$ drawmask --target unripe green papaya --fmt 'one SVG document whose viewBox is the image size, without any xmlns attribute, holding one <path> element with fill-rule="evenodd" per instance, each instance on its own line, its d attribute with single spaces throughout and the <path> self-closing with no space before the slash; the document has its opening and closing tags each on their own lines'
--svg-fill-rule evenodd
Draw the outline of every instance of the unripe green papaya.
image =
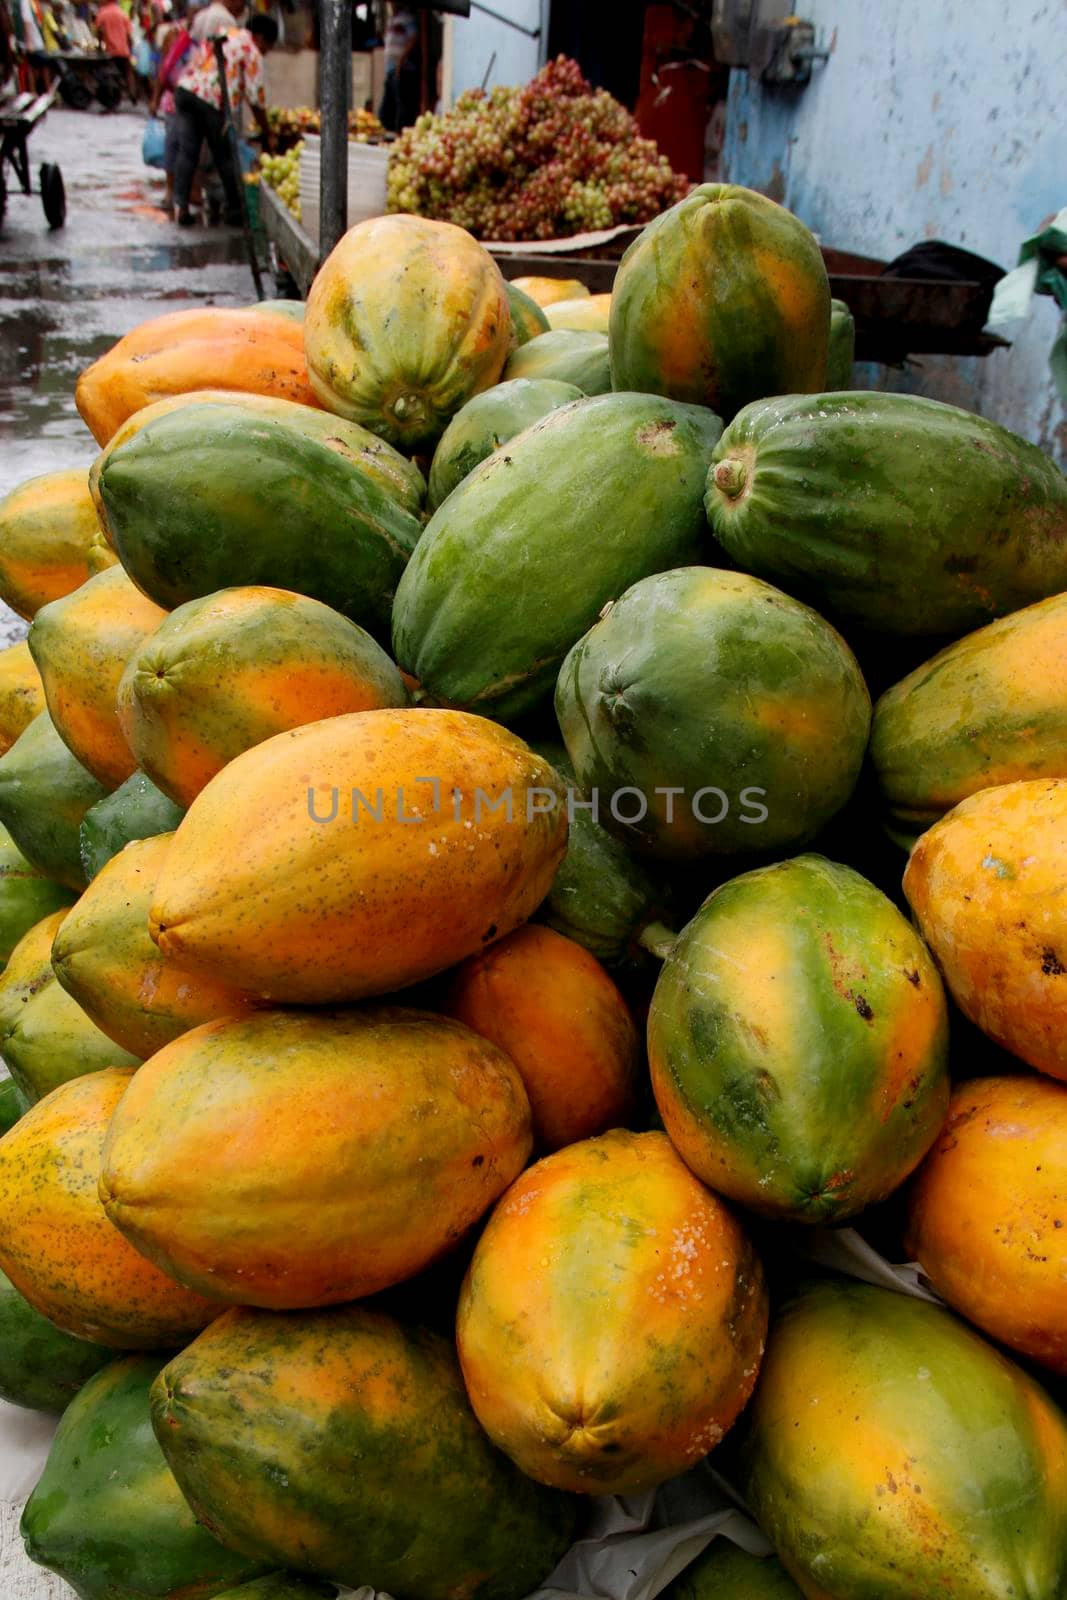
<svg viewBox="0 0 1067 1600">
<path fill-rule="evenodd" d="M 21 854 L 49 879 L 80 892 L 86 881 L 80 854 L 80 827 L 86 812 L 109 792 L 77 760 L 59 736 L 47 712 L 41 712 L 0 759 L 0 824 L 5 825 Z"/>
<path fill-rule="evenodd" d="M 856 327 L 851 312 L 844 301 L 831 299 L 830 330 L 827 369 L 826 389 L 831 392 L 852 389 L 852 370 L 855 353 Z"/>
<path fill-rule="evenodd" d="M 31 1306 L 3 1273 L 0 1271 L 0 1399 L 28 1409 L 58 1413 L 63 1412 L 85 1383 L 102 1367 L 115 1360 L 115 1350 L 64 1333 Z"/>
<path fill-rule="evenodd" d="M 28 1109 L 28 1101 L 12 1078 L 6 1077 L 0 1080 L 0 1136 L 9 1131 Z"/>
<path fill-rule="evenodd" d="M 513 283 L 506 282 L 505 286 L 510 308 L 512 327 L 511 352 L 549 330 L 550 325 L 540 305 L 529 295 Z"/>
<path fill-rule="evenodd" d="M 551 411 L 583 397 L 577 385 L 550 379 L 513 379 L 472 398 L 451 420 L 436 448 L 429 476 L 428 506 L 434 511 L 467 475 L 495 450 Z"/>
<path fill-rule="evenodd" d="M 16 945 L 31 928 L 52 912 L 71 905 L 77 897 L 74 891 L 47 878 L 21 854 L 7 830 L 0 825 L 0 968 L 5 965 Z"/>
<path fill-rule="evenodd" d="M 161 792 L 142 771 L 138 770 L 126 782 L 87 811 L 82 821 L 80 833 L 80 853 L 86 877 L 90 883 L 107 862 L 130 842 L 174 830 L 184 815 L 184 809 Z"/>
<path fill-rule="evenodd" d="M 510 356 L 503 374 L 503 381 L 518 379 L 548 379 L 575 384 L 586 396 L 608 394 L 611 389 L 608 340 L 606 335 L 598 332 L 567 329 L 550 329 L 516 351 Z"/>
<path fill-rule="evenodd" d="M 663 1600 L 802 1600 L 802 1594 L 776 1558 L 754 1556 L 723 1536 L 715 1539 L 702 1555 L 663 1591 Z"/>
</svg>

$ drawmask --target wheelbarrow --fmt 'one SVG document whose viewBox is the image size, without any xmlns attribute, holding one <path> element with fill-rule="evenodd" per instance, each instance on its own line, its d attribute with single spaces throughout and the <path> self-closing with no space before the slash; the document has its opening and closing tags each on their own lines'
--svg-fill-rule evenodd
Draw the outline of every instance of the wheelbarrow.
<svg viewBox="0 0 1067 1600">
<path fill-rule="evenodd" d="M 36 97 L 31 93 L 23 93 L 12 99 L 0 102 L 0 225 L 5 217 L 7 200 L 7 167 L 11 168 L 17 181 L 18 191 L 27 196 L 36 193 L 40 196 L 46 218 L 51 229 L 63 226 L 66 214 L 66 201 L 63 180 L 59 165 L 52 163 L 42 163 L 39 169 L 37 190 L 33 190 L 27 145 L 30 134 L 43 118 L 55 99 L 58 89 L 57 84 L 49 92 Z"/>
</svg>

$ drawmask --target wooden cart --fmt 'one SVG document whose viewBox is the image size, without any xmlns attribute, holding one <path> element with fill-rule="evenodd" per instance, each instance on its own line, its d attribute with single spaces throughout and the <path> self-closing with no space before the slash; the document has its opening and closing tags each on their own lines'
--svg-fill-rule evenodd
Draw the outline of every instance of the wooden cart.
<svg viewBox="0 0 1067 1600">
<path fill-rule="evenodd" d="M 58 84 L 49 92 L 35 97 L 29 92 L 0 103 L 0 225 L 4 219 L 8 194 L 7 171 L 9 167 L 15 175 L 19 191 L 24 195 L 39 194 L 49 227 L 55 230 L 64 224 L 66 213 L 65 192 L 60 168 L 55 163 L 42 163 L 39 170 L 37 191 L 33 189 L 27 145 L 31 133 L 42 120 L 53 103 L 58 92 Z"/>
</svg>

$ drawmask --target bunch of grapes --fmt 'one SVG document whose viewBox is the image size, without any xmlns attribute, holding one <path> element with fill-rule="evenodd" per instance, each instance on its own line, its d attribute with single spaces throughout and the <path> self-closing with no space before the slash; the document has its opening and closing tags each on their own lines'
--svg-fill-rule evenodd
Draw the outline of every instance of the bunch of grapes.
<svg viewBox="0 0 1067 1600">
<path fill-rule="evenodd" d="M 575 62 L 560 55 L 524 87 L 469 91 L 443 116 L 425 114 L 399 136 L 389 160 L 387 209 L 451 221 L 481 238 L 505 240 L 548 239 L 625 223 L 647 221 L 686 194 L 689 180 L 675 173 L 652 141 L 642 138 L 630 113 L 604 90 L 592 90 Z"/>
<path fill-rule="evenodd" d="M 292 215 L 300 221 L 302 213 L 299 192 L 299 160 L 303 145 L 302 140 L 285 153 L 277 156 L 263 155 L 260 159 L 260 169 L 263 180 L 276 191 Z"/>
</svg>

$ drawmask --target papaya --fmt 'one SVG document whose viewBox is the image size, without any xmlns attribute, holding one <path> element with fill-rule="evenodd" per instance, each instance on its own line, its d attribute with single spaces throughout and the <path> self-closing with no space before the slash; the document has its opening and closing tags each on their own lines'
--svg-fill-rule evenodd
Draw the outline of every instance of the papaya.
<svg viewBox="0 0 1067 1600">
<path fill-rule="evenodd" d="M 0 970 L 7 963 L 15 947 L 28 931 L 45 917 L 62 908 L 69 907 L 77 897 L 73 891 L 47 879 L 22 856 L 5 828 L 0 825 Z"/>
<path fill-rule="evenodd" d="M 826 384 L 826 391 L 852 390 L 852 371 L 855 354 L 856 326 L 850 310 L 844 301 L 832 299 L 830 303 L 830 324 Z"/>
<path fill-rule="evenodd" d="M 184 810 L 165 795 L 140 771 L 136 771 L 125 783 L 86 812 L 80 828 L 80 853 L 86 877 L 90 883 L 111 858 L 132 841 L 174 831 L 184 814 Z"/>
<path fill-rule="evenodd" d="M 928 1302 L 864 1284 L 825 1281 L 805 1290 L 776 1316 L 742 1448 L 741 1490 L 790 1574 L 810 1600 L 912 1600 L 916 1596 L 956 1594 L 975 1600 L 1058 1600 L 1067 1579 L 1067 1420 L 1032 1379 L 948 1313 Z"/>
<path fill-rule="evenodd" d="M 767 1326 L 767 1299 L 761 1265 L 747 1237 L 726 1206 L 693 1177 L 662 1132 L 636 1134 L 615 1130 L 544 1157 L 512 1185 L 491 1216 L 475 1250 L 461 1294 L 457 1320 L 457 1347 L 471 1406 L 492 1441 L 533 1479 L 560 1489 L 593 1494 L 624 1494 L 653 1486 L 691 1467 L 719 1443 L 738 1415 L 755 1385 Z"/>
<path fill-rule="evenodd" d="M 4 756 L 0 757 L 0 823 L 7 829 L 22 855 L 47 878 L 78 892 L 86 882 L 80 855 L 80 826 L 85 815 L 108 791 L 81 765 L 58 734 L 46 710 L 32 720 Z"/>
<path fill-rule="evenodd" d="M 97 1191 L 105 1136 L 116 1106 L 134 1075 L 134 1068 L 105 1068 L 61 1085 L 26 1113 L 0 1141 L 0 1268 L 34 1308 L 67 1334 L 119 1349 L 179 1347 L 220 1313 L 221 1303 L 190 1292 L 151 1264 L 109 1223 Z"/>
<path fill-rule="evenodd" d="M 767 197 L 733 184 L 699 184 L 682 200 L 658 216 L 626 250 L 615 279 L 610 316 L 611 375 L 613 388 L 661 394 L 679 401 L 708 406 L 728 420 L 749 403 L 768 395 L 797 395 L 825 388 L 830 319 L 830 284 L 817 240 L 799 219 Z"/>
<path fill-rule="evenodd" d="M 349 714 L 280 734 L 236 758 L 202 791 L 179 826 L 161 871 L 151 912 L 150 932 L 166 958 L 281 1002 L 318 1003 L 390 993 L 452 966 L 527 920 L 544 897 L 566 844 L 567 822 L 560 780 L 520 739 L 485 719 L 443 710 L 403 709 Z"/>
<path fill-rule="evenodd" d="M 304 320 L 305 310 L 305 302 L 299 299 L 285 298 L 259 300 L 244 308 L 249 311 L 257 311 L 264 314 L 277 316 L 300 322 Z"/>
<path fill-rule="evenodd" d="M 275 1573 L 254 1580 L 235 1589 L 228 1589 L 218 1596 L 216 1600 L 329 1600 L 339 1594 L 335 1586 L 316 1579 L 302 1578 L 294 1574 Z"/>
<path fill-rule="evenodd" d="M 31 620 L 40 607 L 80 587 L 90 576 L 87 557 L 90 545 L 99 531 L 99 521 L 87 486 L 84 468 L 77 468 L 41 475 L 19 485 L 0 501 L 0 599 L 25 620 Z"/>
<path fill-rule="evenodd" d="M 30 627 L 28 645 L 42 679 L 52 725 L 82 766 L 110 791 L 127 780 L 137 767 L 119 723 L 115 699 L 126 661 L 163 621 L 167 614 L 137 589 L 118 565 L 88 580 L 80 589 L 40 609 Z"/>
<path fill-rule="evenodd" d="M 130 658 L 118 689 L 118 716 L 129 747 L 144 773 L 177 805 L 187 808 L 206 783 L 235 756 L 283 730 L 344 713 L 408 705 L 409 695 L 394 664 L 381 647 L 355 623 L 320 602 L 284 590 L 240 586 L 180 605 Z"/>
<path fill-rule="evenodd" d="M 509 722 L 549 699 L 562 661 L 569 649 L 595 621 L 603 605 L 644 575 L 699 559 L 707 531 L 701 508 L 702 480 L 720 425 L 713 413 L 644 395 L 607 395 L 554 410 L 480 464 L 434 513 L 397 589 L 393 615 L 394 655 L 432 697 Z M 521 600 L 502 606 L 500 596 L 514 593 L 521 573 Z"/>
<path fill-rule="evenodd" d="M 856 872 L 814 854 L 744 873 L 714 891 L 681 934 L 664 963 L 649 1012 L 648 1043 L 653 1089 L 666 1131 L 691 1170 L 718 1192 L 774 1219 L 812 1223 L 837 1222 L 886 1197 L 913 1171 L 939 1134 L 949 1098 L 947 1004 L 938 972 L 921 939 L 891 901 Z"/>
<path fill-rule="evenodd" d="M 955 1086 L 944 1126 L 909 1191 L 906 1248 L 938 1293 L 955 1309 L 997 1340 L 1067 1377 L 1067 1089 L 1044 1079 L 1011 1076 L 981 1078 Z"/>
<path fill-rule="evenodd" d="M 545 313 L 550 329 L 564 328 L 608 334 L 612 295 L 608 292 L 595 295 L 588 294 L 573 299 L 553 302 Z"/>
<path fill-rule="evenodd" d="M 349 229 L 320 267 L 307 300 L 303 336 L 311 382 L 322 404 L 333 413 L 352 419 L 409 453 L 433 446 L 450 419 L 471 396 L 498 382 L 507 356 L 513 321 L 503 278 L 491 255 L 465 231 L 453 224 L 407 215 L 373 217 Z"/>
<path fill-rule="evenodd" d="M 33 1104 L 67 1081 L 112 1065 L 136 1065 L 140 1059 L 115 1045 L 58 983 L 51 959 L 53 941 L 68 912 L 62 907 L 35 924 L 16 945 L 0 978 L 0 1055 L 24 1098 Z"/>
<path fill-rule="evenodd" d="M 52 967 L 60 985 L 109 1039 L 141 1061 L 197 1025 L 217 1018 L 241 1015 L 256 1005 L 256 998 L 207 974 L 197 975 L 174 967 L 148 935 L 149 904 L 173 834 L 162 834 L 129 844 L 105 865 L 73 908 L 60 923 L 52 945 Z"/>
<path fill-rule="evenodd" d="M 428 505 L 433 512 L 467 475 L 495 450 L 551 411 L 584 397 L 577 386 L 552 380 L 515 379 L 500 384 L 468 401 L 451 420 L 436 448 L 430 470 Z"/>
<path fill-rule="evenodd" d="M 549 324 L 544 312 L 538 302 L 513 283 L 506 281 L 505 286 L 511 317 L 512 330 L 509 345 L 509 354 L 515 349 L 549 329 Z"/>
<path fill-rule="evenodd" d="M 88 577 L 92 577 L 117 565 L 118 558 L 110 544 L 104 527 L 100 526 L 89 544 L 87 556 Z"/>
<path fill-rule="evenodd" d="M 1040 449 L 987 419 L 922 396 L 872 392 L 789 394 L 752 403 L 731 422 L 714 451 L 706 500 L 708 520 L 719 544 L 740 567 L 772 581 L 850 624 L 879 634 L 956 636 L 1009 612 L 1067 589 L 1067 479 Z"/>
<path fill-rule="evenodd" d="M 875 705 L 870 748 L 871 760 L 893 827 L 919 834 L 971 793 L 1018 780 L 1067 777 L 1067 594 L 1058 594 L 993 622 L 947 647 L 883 693 Z"/>
<path fill-rule="evenodd" d="M 535 302 L 542 309 L 560 301 L 589 296 L 590 290 L 581 280 L 539 276 L 520 276 L 510 281 L 510 286 L 517 289 Z"/>
<path fill-rule="evenodd" d="M 102 1367 L 115 1360 L 115 1350 L 64 1334 L 33 1308 L 0 1271 L 0 1399 L 31 1410 L 62 1413 L 85 1383 Z"/>
<path fill-rule="evenodd" d="M 11 1077 L 2 1077 L 0 1081 L 0 1136 L 7 1132 L 25 1113 L 28 1108 L 29 1102 Z"/>
<path fill-rule="evenodd" d="M 302 323 L 252 309 L 206 307 L 166 314 L 141 323 L 80 375 L 75 392 L 76 407 L 98 444 L 104 446 L 131 414 L 156 401 L 206 388 L 264 395 L 312 406 L 319 404 L 309 384 Z"/>
<path fill-rule="evenodd" d="M 1030 780 L 985 789 L 963 801 L 917 840 L 904 873 L 904 890 L 919 928 L 938 963 L 947 986 L 963 1014 L 1000 1046 L 1051 1077 L 1067 1081 L 1067 966 L 1067 781 Z"/>
<path fill-rule="evenodd" d="M 33 718 L 46 708 L 43 685 L 25 639 L 0 651 L 0 756 L 6 753 Z"/>
<path fill-rule="evenodd" d="M 448 1018 L 387 1007 L 379 1012 L 272 1013 L 197 1027 L 155 1055 L 139 1073 L 112 1120 L 100 1176 L 100 1193 L 109 1221 L 148 1258 L 181 1283 L 231 1301 L 275 1309 L 302 1309 L 358 1299 L 410 1278 L 451 1247 L 493 1203 L 524 1166 L 531 1149 L 530 1111 L 521 1076 L 504 1052 Z"/>
<path fill-rule="evenodd" d="M 264 584 L 294 591 L 325 602 L 375 632 L 387 628 L 394 588 L 423 527 L 358 461 L 311 435 L 288 413 L 270 416 L 237 401 L 182 406 L 157 415 L 107 456 L 97 480 L 114 546 L 134 582 L 151 598 L 168 609 L 233 585 Z"/>
<path fill-rule="evenodd" d="M 193 1512 L 233 1550 L 300 1571 L 313 1571 L 354 1587 L 385 1591 L 399 1600 L 517 1600 L 537 1588 L 572 1541 L 576 1503 L 527 1480 L 486 1440 L 466 1400 L 451 1341 L 431 1331 L 406 1326 L 359 1304 L 287 1315 L 234 1307 L 163 1369 L 152 1390 L 152 1412 L 158 1440 Z"/>
<path fill-rule="evenodd" d="M 503 380 L 552 380 L 573 384 L 587 396 L 607 394 L 611 389 L 608 343 L 606 335 L 595 331 L 560 328 L 549 330 L 510 355 L 503 373 Z"/>
<path fill-rule="evenodd" d="M 447 1013 L 501 1048 L 518 1067 L 531 1106 L 534 1141 L 539 1150 L 551 1151 L 626 1123 L 634 1104 L 640 1048 L 633 1019 L 621 993 L 598 961 L 578 944 L 543 926 L 527 924 L 457 967 L 443 1006 Z"/>
<path fill-rule="evenodd" d="M 640 850 L 666 858 L 779 850 L 812 838 L 847 801 L 860 775 L 870 722 L 870 699 L 858 664 L 842 637 L 814 611 L 777 589 L 744 574 L 694 566 L 648 576 L 628 590 L 573 647 L 561 666 L 554 703 L 580 789 L 598 797 L 604 825 Z"/>
<path fill-rule="evenodd" d="M 725 1537 L 716 1537 L 702 1555 L 663 1591 L 664 1600 L 801 1600 L 801 1593 L 776 1558 L 754 1556 Z"/>
<path fill-rule="evenodd" d="M 116 1361 L 90 1379 L 64 1414 L 40 1479 L 23 1512 L 22 1532 L 29 1559 L 60 1574 L 82 1600 L 206 1600 L 232 1592 L 235 1585 L 263 1570 L 264 1565 L 232 1553 L 196 1521 L 164 1459 L 152 1427 L 148 1395 L 160 1369 L 160 1357 L 134 1355 Z"/>
</svg>

